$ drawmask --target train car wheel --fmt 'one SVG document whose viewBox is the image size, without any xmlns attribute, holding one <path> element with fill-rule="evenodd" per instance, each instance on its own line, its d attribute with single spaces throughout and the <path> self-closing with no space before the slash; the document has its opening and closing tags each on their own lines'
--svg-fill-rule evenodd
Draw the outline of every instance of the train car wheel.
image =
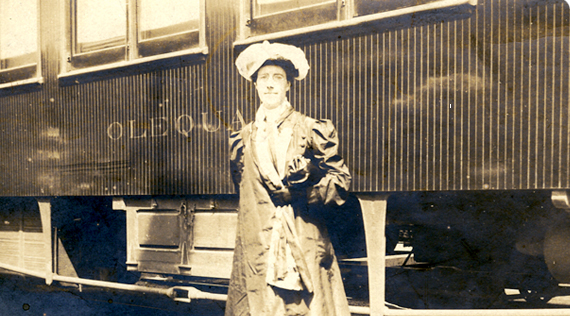
<svg viewBox="0 0 570 316">
<path fill-rule="evenodd" d="M 570 247 L 567 246 L 570 244 L 570 221 L 567 220 L 549 229 L 546 234 L 544 240 L 544 257 L 548 269 L 557 281 L 565 283 L 570 282 Z"/>
</svg>

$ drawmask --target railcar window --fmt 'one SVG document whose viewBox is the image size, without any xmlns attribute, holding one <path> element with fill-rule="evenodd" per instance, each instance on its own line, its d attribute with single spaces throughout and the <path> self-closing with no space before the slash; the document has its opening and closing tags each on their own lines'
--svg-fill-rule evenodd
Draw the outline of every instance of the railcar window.
<svg viewBox="0 0 570 316">
<path fill-rule="evenodd" d="M 261 35 L 269 33 L 282 31 L 325 23 L 339 19 L 339 1 L 335 0 L 251 0 L 250 5 L 250 12 L 247 12 L 250 17 L 248 20 L 251 24 L 249 36 Z"/>
<path fill-rule="evenodd" d="M 96 2 L 89 0 L 76 0 L 76 19 L 75 42 L 75 53 L 77 54 L 125 46 L 126 44 L 127 19 L 126 4 L 115 0 L 99 0 Z"/>
<path fill-rule="evenodd" d="M 0 84 L 28 79 L 36 76 L 38 59 L 38 0 L 2 0 L 0 3 Z"/>
<path fill-rule="evenodd" d="M 140 0 L 138 9 L 139 13 L 139 28 L 138 32 L 139 44 L 139 56 L 147 56 L 159 53 L 166 53 L 171 51 L 190 48 L 193 43 L 198 43 L 198 34 L 200 22 L 200 2 L 197 0 L 192 1 L 176 0 Z"/>
<path fill-rule="evenodd" d="M 122 62 L 130 62 L 152 57 L 158 57 L 164 54 L 184 52 L 191 49 L 203 46 L 200 35 L 202 25 L 203 0 L 102 0 L 98 1 L 84 0 L 72 0 L 68 9 L 70 13 L 67 23 L 71 40 L 71 47 L 68 47 L 67 65 L 66 70 L 70 71 Z"/>
<path fill-rule="evenodd" d="M 443 2 L 440 0 L 399 0 L 395 1 L 377 0 L 355 0 L 355 9 L 354 16 L 360 16 L 372 14 L 376 13 L 380 13 L 389 11 L 423 5 L 431 3 Z"/>
<path fill-rule="evenodd" d="M 476 6 L 477 0 L 242 0 L 242 13 L 240 37 L 235 44 L 239 46 L 261 41 L 342 28 L 398 16 L 424 11 L 440 9 L 468 4 Z"/>
<path fill-rule="evenodd" d="M 299 9 L 308 8 L 312 6 L 317 6 L 326 3 L 334 3 L 337 1 L 335 0 L 274 0 L 254 0 L 255 5 L 254 6 L 254 14 L 256 17 L 283 12 L 285 11 Z"/>
</svg>

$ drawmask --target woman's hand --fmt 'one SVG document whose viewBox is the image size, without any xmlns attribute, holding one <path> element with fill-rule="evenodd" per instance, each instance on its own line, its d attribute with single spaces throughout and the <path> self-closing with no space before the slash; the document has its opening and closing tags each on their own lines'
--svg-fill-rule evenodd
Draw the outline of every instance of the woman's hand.
<svg viewBox="0 0 570 316">
<path fill-rule="evenodd" d="M 293 158 L 290 162 L 287 168 L 287 183 L 291 186 L 297 185 L 305 182 L 308 178 L 310 173 L 309 168 L 310 159 L 305 158 L 301 154 Z"/>
<path fill-rule="evenodd" d="M 287 187 L 283 187 L 279 189 L 271 192 L 270 196 L 273 202 L 276 206 L 281 206 L 286 205 L 291 203 L 292 199 L 292 195 L 288 188 Z"/>
</svg>

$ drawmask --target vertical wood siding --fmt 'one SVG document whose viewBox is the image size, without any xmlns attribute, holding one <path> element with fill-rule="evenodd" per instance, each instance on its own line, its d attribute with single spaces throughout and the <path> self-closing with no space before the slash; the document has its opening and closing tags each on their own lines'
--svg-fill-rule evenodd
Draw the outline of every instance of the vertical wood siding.
<svg viewBox="0 0 570 316">
<path fill-rule="evenodd" d="M 564 2 L 528 2 L 500 0 L 481 2 L 469 18 L 422 24 L 418 23 L 406 28 L 386 30 L 331 42 L 304 46 L 312 66 L 307 82 L 299 84 L 294 101 L 305 112 L 318 117 L 329 117 L 335 121 L 342 139 L 342 150 L 354 175 L 353 191 L 465 190 L 496 189 L 535 189 L 568 188 L 568 139 L 569 37 L 569 9 Z"/>
<path fill-rule="evenodd" d="M 331 119 L 338 129 L 342 154 L 354 175 L 352 190 L 373 192 L 386 191 L 518 189 L 570 188 L 570 140 L 568 133 L 570 90 L 570 10 L 564 1 L 482 0 L 470 14 L 435 19 L 420 15 L 363 26 L 359 29 L 321 38 L 318 34 L 299 41 L 310 62 L 311 70 L 303 82 L 295 83 L 290 94 L 291 103 L 302 112 L 314 117 Z M 172 63 L 163 67 L 158 63 L 149 70 L 125 69 L 109 77 L 63 84 L 59 80 L 62 12 L 57 5 L 42 3 L 42 73 L 46 82 L 38 87 L 22 87 L 0 91 L 0 146 L 2 150 L 0 195 L 130 195 L 223 194 L 234 193 L 229 174 L 228 128 L 239 128 L 236 112 L 240 112 L 247 122 L 252 120 L 258 103 L 252 84 L 239 77 L 233 63 L 238 50 L 233 48 L 239 25 L 237 2 L 209 0 L 206 5 L 206 40 L 209 51 L 204 61 Z"/>
</svg>

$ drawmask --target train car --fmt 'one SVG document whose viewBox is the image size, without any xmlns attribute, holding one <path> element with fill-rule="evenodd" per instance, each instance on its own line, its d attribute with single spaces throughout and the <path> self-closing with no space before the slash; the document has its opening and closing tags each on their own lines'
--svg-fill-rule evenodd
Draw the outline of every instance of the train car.
<svg viewBox="0 0 570 316">
<path fill-rule="evenodd" d="M 229 135 L 253 119 L 258 105 L 254 86 L 239 76 L 233 61 L 247 45 L 264 41 L 294 44 L 305 51 L 311 67 L 307 79 L 291 86 L 290 101 L 299 111 L 316 118 L 332 119 L 338 130 L 341 152 L 353 176 L 350 200 L 326 218 L 345 274 L 345 284 L 353 313 L 380 315 L 415 313 L 401 308 L 492 308 L 511 293 L 545 308 L 552 297 L 563 294 L 570 279 L 569 225 L 570 141 L 568 130 L 570 91 L 570 8 L 563 0 L 141 0 L 0 0 L 0 169 L 0 266 L 3 272 L 45 279 L 47 285 L 69 288 L 95 288 L 169 296 L 175 304 L 190 304 L 197 299 L 219 301 L 222 312 L 233 252 L 238 199 L 229 172 Z M 460 292 L 460 304 L 445 304 L 443 297 Z M 409 280 L 414 291 L 403 293 L 402 275 Z"/>
</svg>

